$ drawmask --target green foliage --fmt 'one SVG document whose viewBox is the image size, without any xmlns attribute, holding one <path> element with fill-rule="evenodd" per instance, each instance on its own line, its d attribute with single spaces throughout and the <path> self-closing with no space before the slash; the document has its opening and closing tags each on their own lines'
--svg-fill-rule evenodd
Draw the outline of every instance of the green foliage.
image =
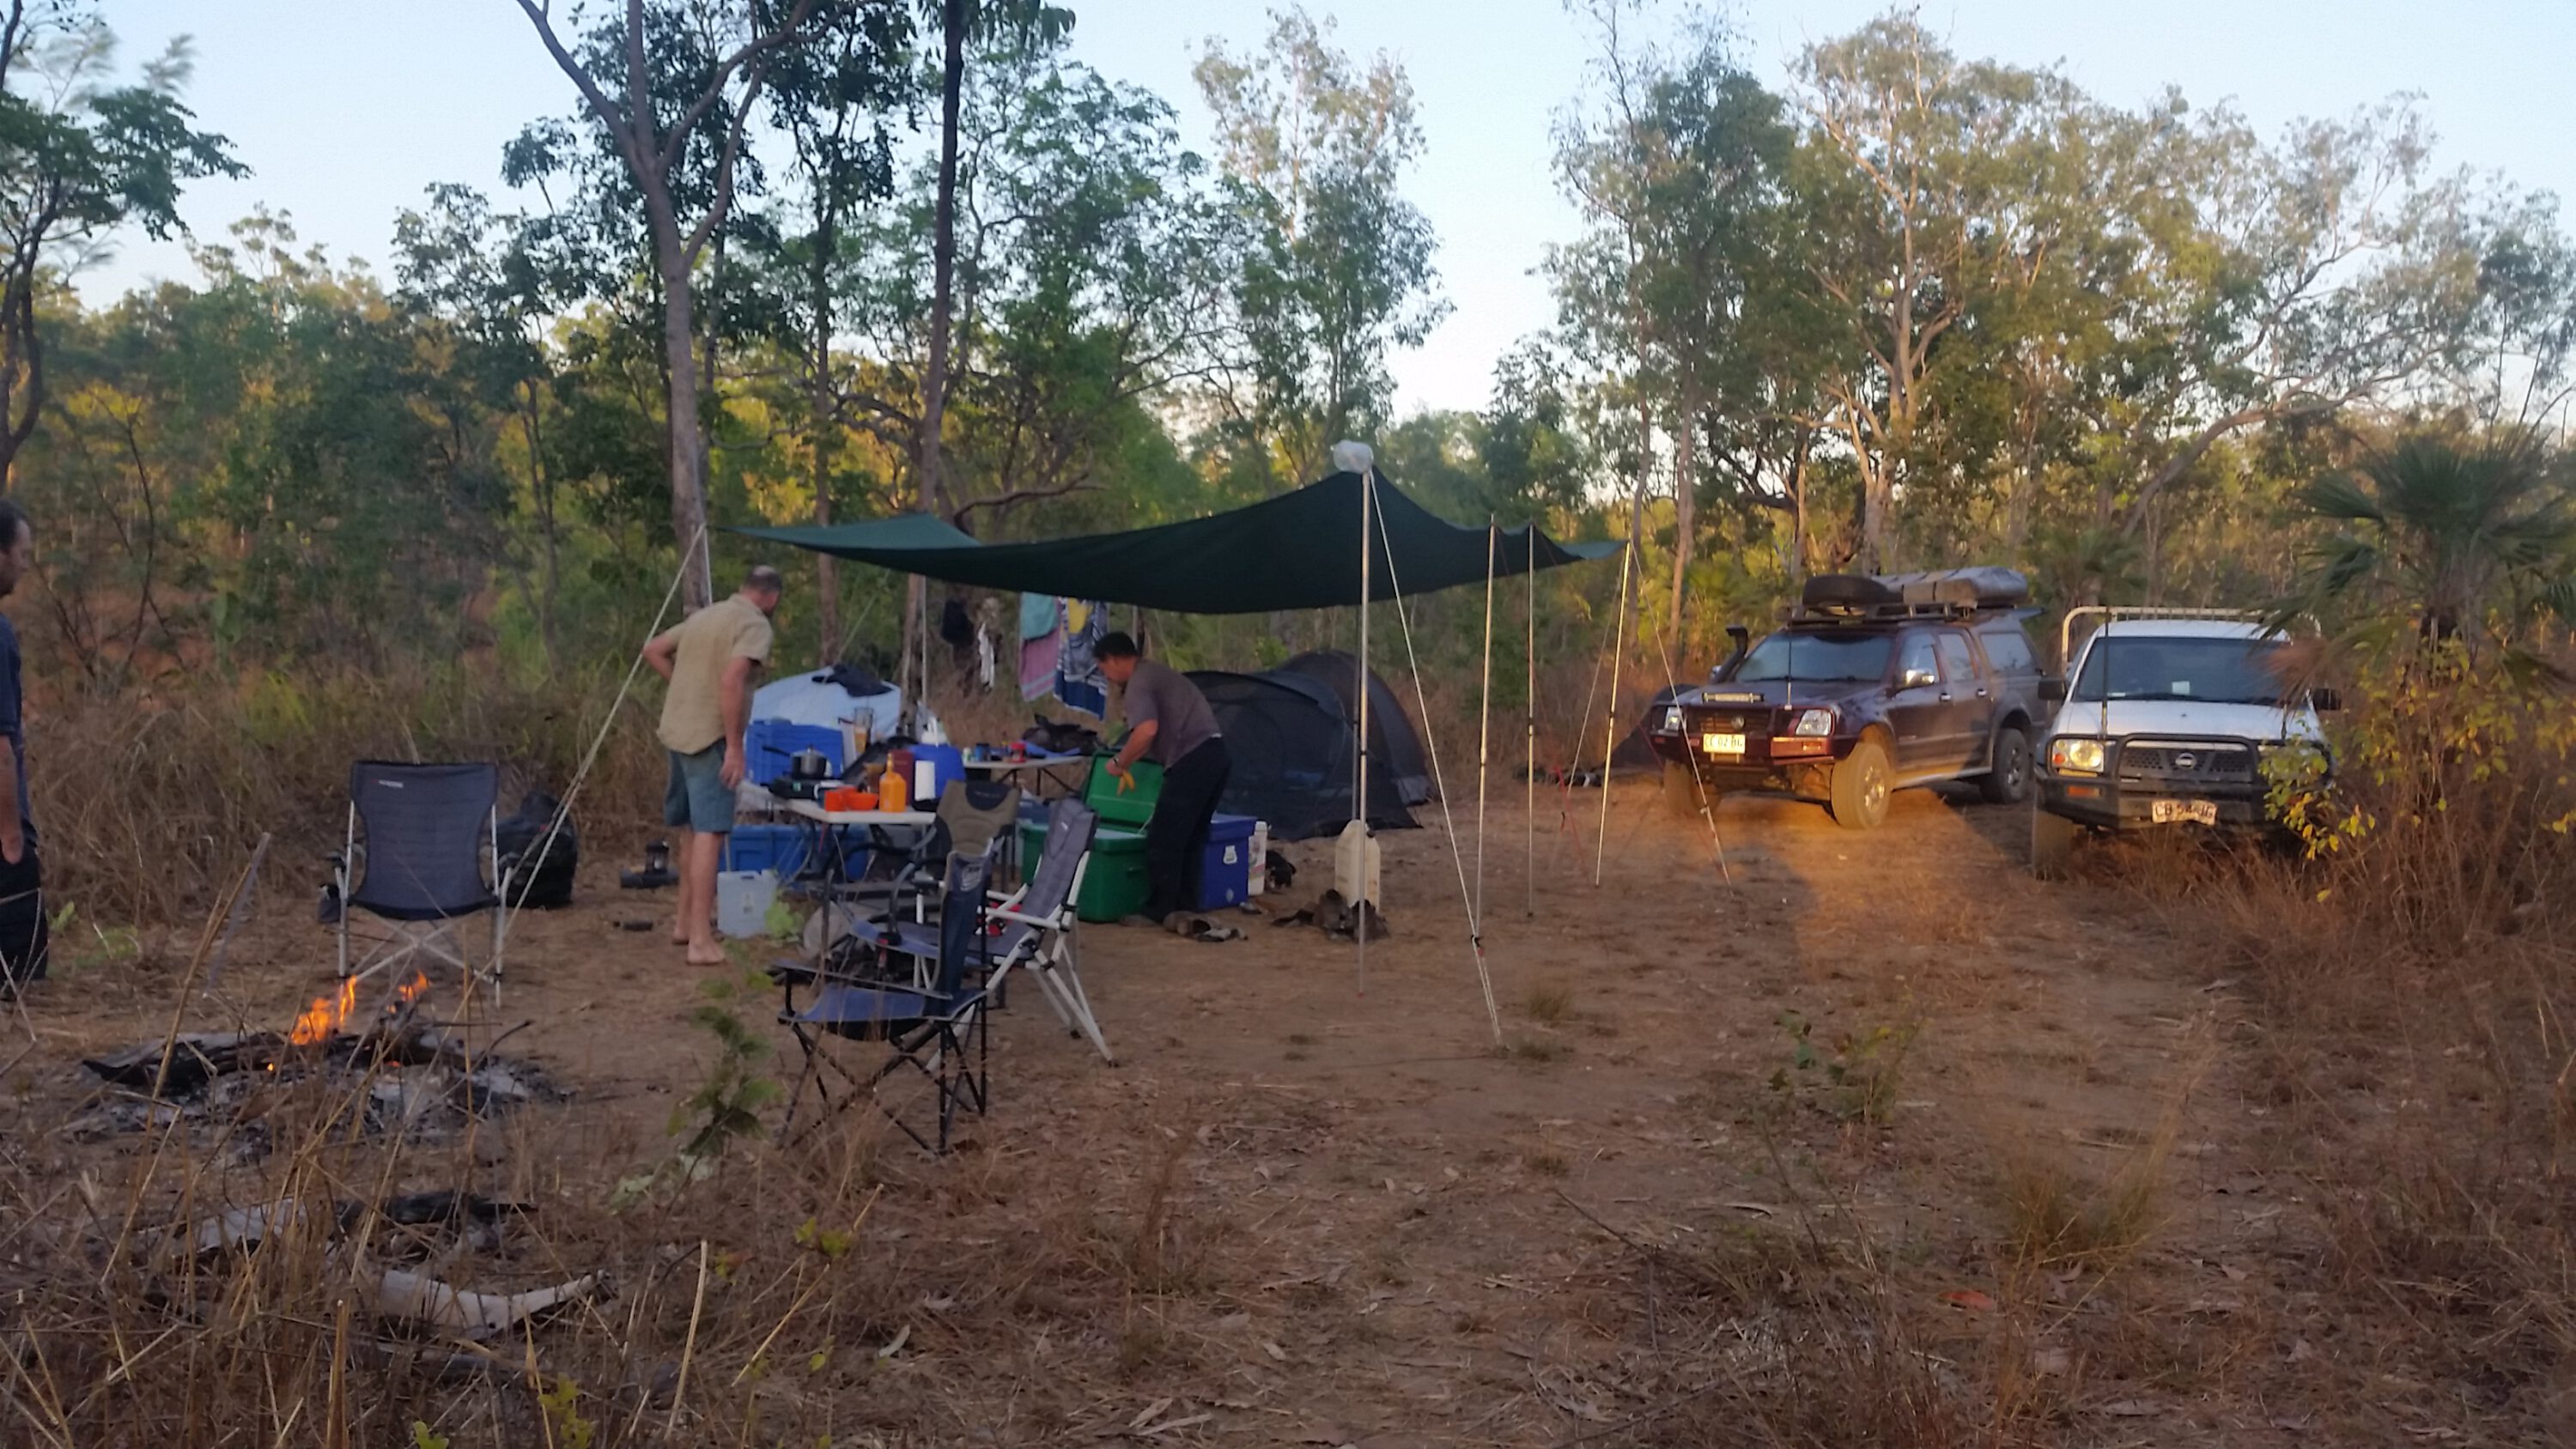
<svg viewBox="0 0 2576 1449">
<path fill-rule="evenodd" d="M 1883 1126 L 1894 1114 L 1901 1064 L 1922 1026 L 1919 1022 L 1873 1026 L 1857 1033 L 1842 1033 L 1821 1049 L 1814 1038 L 1812 1024 L 1795 1011 L 1785 1011 L 1778 1020 L 1791 1048 L 1788 1064 L 1775 1070 L 1767 1085 L 1784 1101 L 1804 1101 L 1836 1120 L 1868 1126 Z"/>
<path fill-rule="evenodd" d="M 591 1449 L 598 1427 L 580 1413 L 580 1390 L 576 1382 L 567 1376 L 546 1380 L 537 1400 L 550 1432 L 550 1442 L 559 1449 Z"/>
<path fill-rule="evenodd" d="M 450 1441 L 448 1436 L 434 1433 L 424 1421 L 414 1419 L 410 1426 L 410 1438 L 412 1449 L 449 1449 Z"/>
</svg>

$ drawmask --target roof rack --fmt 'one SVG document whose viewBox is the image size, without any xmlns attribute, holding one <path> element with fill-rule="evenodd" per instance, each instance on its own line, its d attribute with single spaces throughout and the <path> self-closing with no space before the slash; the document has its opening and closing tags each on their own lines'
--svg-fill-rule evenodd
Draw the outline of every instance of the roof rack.
<svg viewBox="0 0 2576 1449">
<path fill-rule="evenodd" d="M 2061 621 L 2060 669 L 2072 664 L 2072 638 L 2076 621 L 2093 616 L 2106 625 L 2118 619 L 2138 618 L 2265 621 L 2273 617 L 2264 610 L 2237 608 L 2149 606 L 2115 606 L 2091 605 L 2070 609 Z"/>
</svg>

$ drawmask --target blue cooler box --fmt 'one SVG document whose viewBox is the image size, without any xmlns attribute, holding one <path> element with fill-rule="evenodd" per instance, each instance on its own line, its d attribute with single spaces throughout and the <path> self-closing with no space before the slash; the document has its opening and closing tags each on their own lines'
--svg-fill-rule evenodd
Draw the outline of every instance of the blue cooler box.
<svg viewBox="0 0 2576 1449">
<path fill-rule="evenodd" d="M 782 883 L 793 880 L 805 866 L 811 832 L 800 826 L 775 824 L 741 824 L 728 836 L 724 868 L 729 871 L 774 871 Z M 853 833 L 845 832 L 842 839 L 843 861 L 835 879 L 852 880 L 863 874 L 871 854 Z"/>
<path fill-rule="evenodd" d="M 1248 898 L 1252 862 L 1251 847 L 1256 821 L 1250 816 L 1219 814 L 1212 818 L 1206 845 L 1198 865 L 1195 910 L 1212 910 L 1237 904 Z"/>
</svg>

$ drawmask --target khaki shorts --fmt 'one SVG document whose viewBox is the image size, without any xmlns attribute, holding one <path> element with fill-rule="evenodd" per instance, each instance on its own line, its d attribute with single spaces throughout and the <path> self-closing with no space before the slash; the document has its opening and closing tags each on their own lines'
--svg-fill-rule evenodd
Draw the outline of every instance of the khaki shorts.
<svg viewBox="0 0 2576 1449">
<path fill-rule="evenodd" d="M 704 833 L 727 834 L 734 828 L 735 792 L 723 784 L 721 774 L 726 748 L 720 743 L 693 754 L 669 751 L 670 767 L 663 813 L 667 824 Z"/>
</svg>

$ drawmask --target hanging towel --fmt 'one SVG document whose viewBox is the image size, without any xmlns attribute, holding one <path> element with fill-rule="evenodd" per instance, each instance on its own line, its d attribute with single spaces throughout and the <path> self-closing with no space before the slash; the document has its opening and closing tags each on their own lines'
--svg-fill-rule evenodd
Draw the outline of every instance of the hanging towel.
<svg viewBox="0 0 2576 1449">
<path fill-rule="evenodd" d="M 1107 606 L 1095 601 L 1067 599 L 1060 601 L 1063 621 L 1062 642 L 1054 689 L 1057 698 L 1069 708 L 1103 718 L 1107 713 L 1108 683 L 1096 659 L 1096 644 L 1110 631 Z"/>
</svg>

